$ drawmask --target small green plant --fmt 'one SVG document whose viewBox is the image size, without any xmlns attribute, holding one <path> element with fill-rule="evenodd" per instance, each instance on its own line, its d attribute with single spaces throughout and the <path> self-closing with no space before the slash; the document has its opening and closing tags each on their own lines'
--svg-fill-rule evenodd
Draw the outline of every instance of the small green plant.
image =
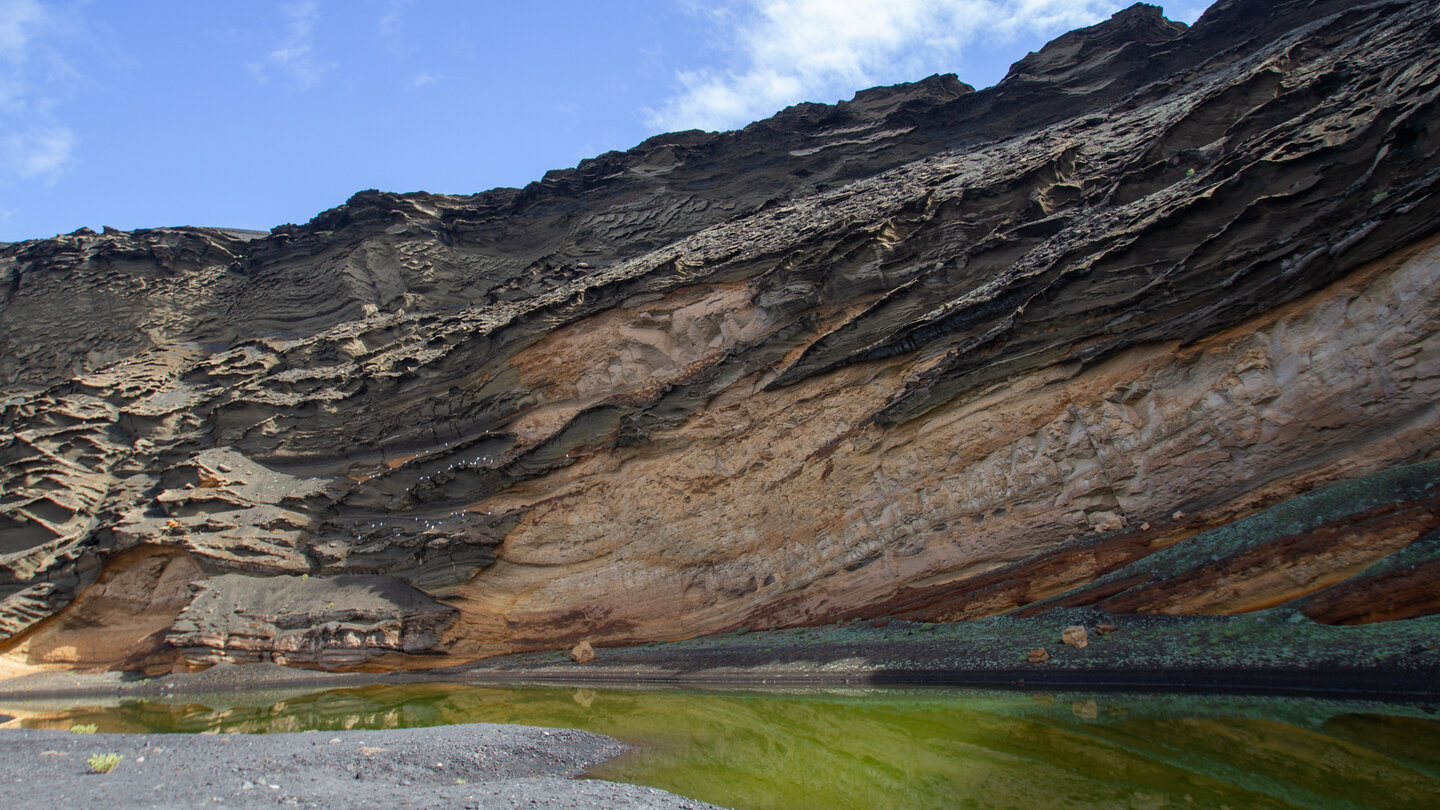
<svg viewBox="0 0 1440 810">
<path fill-rule="evenodd" d="M 94 724 L 78 724 L 71 727 L 69 731 L 74 734 L 94 734 L 98 732 L 98 726 Z"/>
<path fill-rule="evenodd" d="M 1196 174 L 1196 170 L 1193 167 L 1186 170 L 1186 178 L 1192 178 Z"/>
<path fill-rule="evenodd" d="M 93 754 L 88 758 L 87 762 L 92 772 L 101 774 L 111 772 L 119 763 L 124 758 L 116 753 L 105 753 L 103 754 Z"/>
</svg>

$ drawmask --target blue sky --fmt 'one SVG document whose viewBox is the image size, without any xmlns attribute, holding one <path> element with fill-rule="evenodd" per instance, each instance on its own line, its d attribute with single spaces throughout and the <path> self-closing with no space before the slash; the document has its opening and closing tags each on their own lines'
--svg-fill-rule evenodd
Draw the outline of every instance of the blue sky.
<svg viewBox="0 0 1440 810">
<path fill-rule="evenodd" d="M 538 2 L 474 0 L 0 0 L 0 242 L 45 237 L 82 227 L 204 225 L 262 229 L 307 219 L 362 189 L 472 193 L 499 186 L 521 186 L 546 172 L 671 129 L 734 129 L 797 102 L 848 100 L 858 89 L 949 72 L 980 88 L 997 82 L 1011 63 L 1065 30 L 1097 22 L 1129 4 L 1128 0 L 606 0 Z M 1191 23 L 1205 4 L 1197 0 L 1168 5 L 1169 17 Z"/>
</svg>

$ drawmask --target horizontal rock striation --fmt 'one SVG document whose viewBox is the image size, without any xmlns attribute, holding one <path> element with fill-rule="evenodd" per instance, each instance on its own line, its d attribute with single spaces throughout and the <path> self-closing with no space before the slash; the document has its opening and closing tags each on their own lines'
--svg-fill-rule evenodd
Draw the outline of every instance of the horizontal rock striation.
<svg viewBox="0 0 1440 810">
<path fill-rule="evenodd" d="M 195 596 L 178 615 L 165 640 L 189 660 L 197 663 L 273 661 L 282 664 L 318 665 L 327 668 L 356 667 L 384 654 L 394 652 L 417 653 L 432 648 L 455 615 L 455 609 L 439 604 L 419 590 L 392 577 L 369 575 L 346 575 L 313 582 L 307 577 L 258 577 L 228 574 L 200 583 Z"/>
<path fill-rule="evenodd" d="M 949 620 L 1076 600 L 1138 611 L 1235 611 L 1293 601 L 1318 621 L 1374 621 L 1434 611 L 1424 522 L 1268 544 L 1212 569 L 1101 592 L 1122 571 L 1250 513 L 1324 485 L 1434 458 L 1440 445 L 1440 284 L 1439 28 L 1434 0 L 1354 2 L 1221 0 L 1188 29 L 1142 3 L 1027 55 L 998 86 L 977 92 L 949 75 L 860 93 L 840 105 L 801 104 L 734 133 L 668 133 L 519 188 L 466 196 L 364 192 L 306 224 L 258 234 L 198 228 L 76 234 L 0 247 L 0 629 L 12 653 L 50 662 L 77 630 L 61 615 L 129 554 L 184 555 L 194 596 L 145 608 L 166 630 L 135 628 L 123 659 L 158 661 L 281 660 L 324 666 L 401 666 L 503 651 L 676 638 L 746 626 L 805 624 L 900 612 Z M 302 593 L 325 610 L 262 608 L 275 594 Z M 357 576 L 387 583 L 376 606 L 356 595 Z M 1273 563 L 1308 571 L 1281 583 L 1255 572 Z M 1221 582 L 1230 598 L 1200 599 Z"/>
</svg>

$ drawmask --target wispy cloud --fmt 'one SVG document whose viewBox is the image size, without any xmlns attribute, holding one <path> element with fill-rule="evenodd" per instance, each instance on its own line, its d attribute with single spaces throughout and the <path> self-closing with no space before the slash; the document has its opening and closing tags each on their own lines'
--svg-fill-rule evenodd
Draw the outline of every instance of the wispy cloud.
<svg viewBox="0 0 1440 810">
<path fill-rule="evenodd" d="M 266 54 L 264 59 L 249 64 L 248 68 L 257 81 L 268 81 L 274 74 L 285 77 L 299 89 L 308 89 L 319 84 L 325 73 L 334 68 L 337 64 L 319 59 L 314 50 L 314 31 L 320 16 L 320 10 L 318 0 L 308 0 L 283 7 L 282 11 L 286 19 L 283 36 L 277 46 Z"/>
<path fill-rule="evenodd" d="M 29 42 L 36 28 L 42 24 L 45 18 L 44 10 L 33 0 L 7 0 L 0 4 L 0 58 L 10 62 L 23 61 L 27 54 Z"/>
<path fill-rule="evenodd" d="M 57 97 L 66 93 L 80 77 L 48 41 L 60 30 L 59 22 L 37 0 L 0 0 L 0 134 L 0 183 L 11 184 L 18 180 L 52 185 L 75 163 L 78 139 L 73 130 L 63 124 L 54 113 Z"/>
<path fill-rule="evenodd" d="M 386 50 L 393 54 L 400 54 L 404 49 L 404 13 L 407 7 L 412 4 L 414 0 L 386 0 L 383 7 L 383 11 L 377 22 L 377 32 Z"/>
<path fill-rule="evenodd" d="M 6 134 L 0 149 L 7 167 L 12 174 L 24 180 L 38 179 L 48 183 L 53 183 L 74 158 L 76 139 L 72 131 L 64 127 L 34 128 L 24 132 Z"/>
<path fill-rule="evenodd" d="M 442 74 L 438 75 L 423 71 L 412 76 L 407 85 L 412 89 L 419 89 L 443 80 L 449 78 Z"/>
<path fill-rule="evenodd" d="M 1097 22 L 1125 5 L 1122 0 L 863 0 L 737 0 L 727 5 L 716 3 L 690 7 L 704 15 L 720 37 L 734 43 L 728 67 L 677 73 L 680 91 L 657 110 L 647 111 L 650 125 L 663 129 L 721 129 L 739 126 L 803 100 L 834 100 L 866 86 L 920 77 L 938 64 L 955 64 L 964 50 L 980 39 L 1004 41 L 1026 32 L 1058 32 Z"/>
</svg>

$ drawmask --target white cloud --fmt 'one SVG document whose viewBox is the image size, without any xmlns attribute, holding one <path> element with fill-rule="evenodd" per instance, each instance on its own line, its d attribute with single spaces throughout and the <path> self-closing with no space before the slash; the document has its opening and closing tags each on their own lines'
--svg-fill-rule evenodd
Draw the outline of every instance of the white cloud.
<svg viewBox="0 0 1440 810">
<path fill-rule="evenodd" d="M 75 158 L 76 135 L 69 128 L 58 126 L 47 127 L 24 132 L 7 134 L 0 149 L 7 171 L 22 180 L 38 180 L 52 185 Z"/>
<path fill-rule="evenodd" d="M 721 129 L 739 126 L 803 100 L 832 100 L 876 84 L 917 79 L 935 71 L 935 65 L 956 64 L 963 49 L 980 39 L 1005 41 L 1025 32 L 1057 33 L 1098 22 L 1125 5 L 1124 0 L 804 0 L 735 0 L 729 7 L 700 10 L 720 36 L 734 43 L 732 64 L 725 68 L 682 72 L 676 75 L 682 90 L 659 109 L 647 111 L 650 125 L 663 129 Z"/>
<path fill-rule="evenodd" d="M 7 185 L 17 181 L 53 185 L 75 162 L 78 139 L 74 131 L 58 120 L 53 111 L 59 97 L 67 94 L 82 79 L 49 41 L 60 32 L 61 21 L 35 0 L 0 0 L 0 182 Z"/>
<path fill-rule="evenodd" d="M 33 0 L 0 0 L 0 112 L 11 112 L 16 104 L 23 106 L 26 93 L 26 72 L 31 42 L 45 22 L 46 18 L 43 8 Z"/>
<path fill-rule="evenodd" d="M 283 37 L 277 46 L 266 54 L 263 60 L 249 64 L 248 68 L 258 81 L 268 81 L 273 73 L 285 75 L 298 89 L 307 89 L 316 86 L 327 72 L 337 65 L 332 62 L 320 61 L 314 52 L 314 30 L 320 15 L 319 3 L 315 0 L 308 0 L 283 7 L 283 12 L 287 20 Z"/>
<path fill-rule="evenodd" d="M 377 30 L 381 40 L 387 50 L 394 55 L 403 52 L 404 38 L 404 20 L 403 15 L 406 8 L 413 3 L 413 0 L 386 0 L 384 10 L 377 23 Z"/>
<path fill-rule="evenodd" d="M 35 0 L 6 0 L 0 3 L 0 58 L 12 63 L 23 62 L 26 56 L 30 38 L 45 19 L 44 11 Z"/>
</svg>

